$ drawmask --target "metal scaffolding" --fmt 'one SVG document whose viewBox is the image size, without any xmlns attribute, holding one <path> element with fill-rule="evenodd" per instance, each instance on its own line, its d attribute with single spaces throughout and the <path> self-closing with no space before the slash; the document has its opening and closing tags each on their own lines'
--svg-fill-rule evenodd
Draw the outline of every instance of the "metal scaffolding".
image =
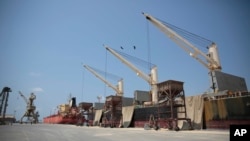
<svg viewBox="0 0 250 141">
<path fill-rule="evenodd" d="M 107 127 L 107 126 L 114 127 L 119 127 L 120 123 L 122 119 L 122 97 L 120 96 L 109 96 L 105 98 L 107 99 L 106 100 L 104 108 L 104 113 L 102 119 L 102 126 Z"/>
<path fill-rule="evenodd" d="M 0 93 L 0 103 L 1 101 L 0 106 L 0 116 L 2 121 L 0 121 L 1 122 L 3 122 L 4 124 L 6 111 L 8 104 L 9 91 L 10 92 L 12 92 L 11 88 L 7 87 L 5 87 L 1 90 L 3 91 Z"/>
<path fill-rule="evenodd" d="M 183 87 L 183 82 L 174 80 L 169 80 L 157 84 L 158 90 L 159 99 L 158 110 L 158 120 L 162 120 L 166 122 L 169 129 L 179 130 L 178 123 L 179 120 L 186 120 L 188 123 L 190 127 L 191 130 L 192 128 L 191 121 L 187 116 L 185 100 L 185 95 Z"/>
<path fill-rule="evenodd" d="M 80 115 L 78 121 L 77 125 L 78 123 L 78 125 L 82 125 L 86 124 L 87 126 L 92 125 L 91 122 L 92 121 L 93 123 L 93 115 L 94 117 L 93 108 L 93 103 L 85 102 L 81 102 L 78 107 L 80 111 Z"/>
</svg>

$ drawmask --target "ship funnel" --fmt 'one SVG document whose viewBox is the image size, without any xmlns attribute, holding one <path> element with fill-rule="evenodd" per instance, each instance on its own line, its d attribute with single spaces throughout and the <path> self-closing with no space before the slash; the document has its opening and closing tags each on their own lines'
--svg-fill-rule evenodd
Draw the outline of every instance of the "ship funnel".
<svg viewBox="0 0 250 141">
<path fill-rule="evenodd" d="M 76 107 L 76 98 L 74 96 L 73 98 L 71 98 L 70 105 L 71 109 L 73 107 Z"/>
</svg>

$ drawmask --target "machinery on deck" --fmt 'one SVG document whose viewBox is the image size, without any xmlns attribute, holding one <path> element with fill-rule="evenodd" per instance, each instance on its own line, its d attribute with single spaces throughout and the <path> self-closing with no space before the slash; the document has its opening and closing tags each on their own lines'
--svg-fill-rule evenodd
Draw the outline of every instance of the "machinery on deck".
<svg viewBox="0 0 250 141">
<path fill-rule="evenodd" d="M 203 114 L 205 122 L 205 128 L 229 128 L 230 124 L 250 124 L 249 114 L 250 116 L 248 104 L 250 94 L 247 89 L 246 83 L 244 78 L 225 73 L 221 71 L 222 69 L 216 44 L 209 40 L 189 32 L 170 24 L 160 20 L 148 14 L 143 13 L 147 20 L 148 20 L 154 25 L 158 28 L 168 37 L 187 52 L 191 56 L 203 65 L 209 70 L 209 74 L 211 79 L 211 86 L 212 92 L 206 93 L 202 95 L 202 102 L 204 99 L 204 110 Z M 208 53 L 206 54 L 199 50 L 198 47 L 205 47 L 208 49 Z M 232 102 L 233 103 L 233 109 L 232 106 Z"/>
<path fill-rule="evenodd" d="M 198 61 L 207 68 L 208 68 L 212 77 L 212 85 L 211 87 L 214 91 L 215 93 L 216 89 L 216 85 L 213 81 L 212 71 L 221 71 L 222 68 L 220 62 L 219 58 L 218 53 L 217 47 L 215 43 L 204 38 L 200 37 L 201 40 L 204 40 L 205 43 L 208 44 L 208 54 L 206 54 L 199 50 L 195 45 L 188 41 L 189 40 L 184 37 L 193 36 L 198 36 L 172 25 L 168 23 L 163 22 L 159 20 L 148 14 L 143 13 L 144 16 L 157 27 L 162 31 L 171 39 L 188 53 L 189 53 L 189 55 Z M 182 34 L 184 34 L 184 36 L 179 35 Z M 177 32 L 181 33 L 179 34 Z M 207 61 L 208 63 L 205 62 Z"/>
<path fill-rule="evenodd" d="M 153 111 L 153 112 L 149 117 L 149 125 L 146 123 L 144 127 L 148 125 L 150 127 L 154 127 L 154 129 L 158 129 L 158 124 L 157 126 L 158 121 L 164 124 L 168 124 L 166 126 L 170 129 L 179 130 L 179 128 L 177 124 L 178 120 L 184 120 L 188 121 L 190 128 L 191 129 L 192 129 L 191 120 L 187 118 L 186 117 L 185 100 L 185 96 L 183 86 L 183 82 L 175 81 L 173 80 L 160 83 L 158 83 L 157 76 L 157 70 L 156 66 L 152 67 L 150 75 L 146 75 L 132 64 L 129 62 L 118 53 L 114 50 L 106 46 L 106 49 L 109 51 L 119 59 L 130 68 L 137 73 L 138 77 L 139 76 L 148 82 L 152 87 L 151 86 L 152 98 L 152 102 L 144 102 L 144 106 L 150 106 L 157 107 L 158 111 Z M 177 116 L 180 112 L 181 113 L 185 114 L 181 117 L 183 118 L 178 118 Z M 179 98 L 181 102 L 181 103 L 177 104 L 177 99 Z M 178 111 L 177 108 L 183 108 L 182 111 Z M 138 117 L 140 118 L 140 114 Z M 147 116 L 147 114 L 144 115 Z M 150 124 L 152 123 L 153 125 Z"/>
<path fill-rule="evenodd" d="M 114 96 L 111 95 L 111 96 L 106 97 L 106 100 L 104 106 L 104 112 L 102 118 L 102 126 L 105 127 L 109 126 L 112 127 L 118 127 L 121 119 L 122 119 L 122 107 L 123 91 L 123 79 L 120 78 L 116 87 L 114 86 L 100 75 L 96 72 L 99 71 L 100 73 L 100 70 L 98 70 L 86 65 L 83 66 L 98 78 L 110 87 L 116 92 L 116 95 Z M 107 73 L 110 75 L 112 74 Z M 106 72 L 105 74 L 107 74 Z"/>
<path fill-rule="evenodd" d="M 91 127 L 93 122 L 94 112 L 93 103 L 86 102 L 83 102 L 79 103 L 78 109 L 79 111 L 79 119 L 77 125 L 84 125 L 88 126 L 91 125 Z"/>
<path fill-rule="evenodd" d="M 193 127 L 191 123 L 191 119 L 187 117 L 186 105 L 185 100 L 185 94 L 183 84 L 183 82 L 174 80 L 167 80 L 169 81 L 162 82 L 157 84 L 158 87 L 159 97 L 160 100 L 158 106 L 158 122 L 162 121 L 163 122 L 167 123 L 168 128 L 170 129 L 179 130 L 178 123 L 178 121 L 182 120 L 187 122 L 188 126 L 189 129 L 193 129 Z"/>
<path fill-rule="evenodd" d="M 4 123 L 5 119 L 6 110 L 8 105 L 8 102 L 9 92 L 12 92 L 11 88 L 7 87 L 4 87 L 2 90 L 1 94 L 0 92 L 0 103 L 1 101 L 0 106 L 0 115 L 1 119 L 0 120 L 0 124 L 3 123 Z"/>
<path fill-rule="evenodd" d="M 122 97 L 120 96 L 114 96 L 110 95 L 112 96 L 107 96 L 106 99 L 104 107 L 104 111 L 103 116 L 101 120 L 102 122 L 101 126 L 106 127 L 119 127 L 120 125 L 120 123 L 122 119 Z"/>
<path fill-rule="evenodd" d="M 208 40 L 201 37 L 200 38 L 204 40 L 210 44 L 207 48 L 209 49 L 209 53 L 207 54 L 204 53 L 199 50 L 195 45 L 191 43 L 185 38 L 173 30 L 177 29 L 176 31 L 181 30 L 181 32 L 186 34 L 190 34 L 195 35 L 170 24 L 166 23 L 165 24 L 152 16 L 148 14 L 143 13 L 144 16 L 157 27 L 161 30 L 171 39 L 177 44 L 181 47 L 188 53 L 189 53 L 191 57 L 195 58 L 197 60 L 206 67 L 210 70 L 216 70 L 221 71 L 221 67 L 219 58 L 216 45 L 214 42 Z M 204 60 L 206 59 L 208 63 L 207 64 Z"/>
<path fill-rule="evenodd" d="M 24 99 L 25 103 L 27 104 L 25 113 L 24 114 L 21 118 L 20 122 L 22 125 L 23 121 L 23 118 L 26 117 L 27 117 L 27 120 L 30 120 L 31 123 L 38 123 L 38 116 L 39 116 L 38 112 L 35 112 L 36 108 L 36 106 L 34 104 L 34 100 L 36 99 L 36 95 L 33 93 L 31 93 L 29 99 L 26 98 L 21 92 L 20 90 L 19 92 L 20 96 Z"/>
<path fill-rule="evenodd" d="M 172 80 L 166 81 L 167 82 L 158 83 L 157 76 L 157 68 L 156 66 L 152 67 L 150 75 L 146 75 L 132 64 L 129 62 L 118 53 L 114 50 L 108 47 L 105 48 L 109 51 L 134 71 L 136 72 L 138 76 L 139 76 L 148 82 L 151 86 L 152 97 L 152 101 L 146 102 L 144 102 L 144 106 L 153 106 L 157 107 L 158 111 L 154 114 L 150 114 L 149 120 L 158 120 L 163 124 L 167 124 L 166 126 L 170 129 L 180 130 L 177 124 L 178 120 L 185 120 L 189 123 L 190 129 L 192 129 L 191 120 L 187 118 L 186 114 L 185 103 L 185 96 L 183 86 L 183 82 L 176 81 Z M 156 124 L 159 121 L 148 122 L 150 123 L 154 123 L 156 125 L 153 125 L 155 129 L 159 129 L 158 128 Z M 180 118 L 176 116 L 181 113 L 183 113 L 182 117 Z M 178 98 L 181 102 L 177 104 L 177 100 Z M 178 109 L 182 108 L 182 111 L 178 111 L 177 109 Z"/>
<path fill-rule="evenodd" d="M 149 104 L 157 104 L 158 102 L 157 86 L 158 80 L 157 72 L 157 68 L 154 64 L 153 67 L 151 69 L 151 73 L 148 75 L 143 72 L 127 60 L 121 55 L 118 52 L 111 48 L 107 46 L 105 46 L 106 50 L 107 50 L 120 60 L 121 62 L 125 64 L 131 69 L 135 72 L 136 72 L 137 76 L 141 77 L 143 79 L 150 84 L 151 88 L 152 99 L 152 103 Z"/>
<path fill-rule="evenodd" d="M 93 68 L 87 65 L 84 65 L 85 68 L 98 78 L 106 84 L 115 91 L 117 96 L 123 96 L 123 80 L 121 77 L 120 80 L 118 81 L 118 85 L 116 86 L 114 86 L 104 78 L 95 71 L 96 69 Z"/>
<path fill-rule="evenodd" d="M 220 62 L 217 46 L 215 43 L 209 40 L 189 32 L 170 24 L 160 20 L 148 14 L 143 13 L 143 14 L 146 18 L 148 20 L 166 34 L 166 36 L 170 38 L 172 40 L 178 45 L 185 50 L 188 54 L 199 62 L 207 68 L 211 77 L 211 87 L 214 93 L 225 90 L 238 91 L 247 91 L 246 83 L 245 82 L 244 78 L 239 77 L 228 74 L 221 72 L 222 68 Z M 201 51 L 196 47 L 198 46 L 205 47 L 208 49 L 208 53 L 206 54 Z"/>
</svg>

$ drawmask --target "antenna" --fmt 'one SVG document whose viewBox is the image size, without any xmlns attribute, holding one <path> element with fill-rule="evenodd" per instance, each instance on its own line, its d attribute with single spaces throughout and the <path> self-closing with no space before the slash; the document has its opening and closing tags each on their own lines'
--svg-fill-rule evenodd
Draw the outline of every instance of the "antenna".
<svg viewBox="0 0 250 141">
<path fill-rule="evenodd" d="M 70 93 L 68 97 L 68 100 L 70 104 L 72 98 L 72 94 Z"/>
</svg>

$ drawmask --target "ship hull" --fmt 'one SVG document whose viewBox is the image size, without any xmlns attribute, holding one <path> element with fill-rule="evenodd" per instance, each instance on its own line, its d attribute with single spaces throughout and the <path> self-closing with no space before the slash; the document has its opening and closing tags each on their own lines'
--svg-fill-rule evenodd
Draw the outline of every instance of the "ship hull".
<svg viewBox="0 0 250 141">
<path fill-rule="evenodd" d="M 76 117 L 72 117 L 57 115 L 52 115 L 47 117 L 46 116 L 43 120 L 43 123 L 52 124 L 77 124 L 79 121 L 80 120 Z"/>
<path fill-rule="evenodd" d="M 231 124 L 232 125 L 250 124 L 250 96 L 245 96 L 241 97 L 233 97 L 218 99 L 206 101 L 204 101 L 204 128 L 211 129 L 213 128 L 218 129 L 229 129 Z"/>
<path fill-rule="evenodd" d="M 229 129 L 231 124 L 232 125 L 246 125 L 244 124 L 250 125 L 250 95 L 246 95 L 248 96 L 230 97 L 219 99 L 210 100 L 208 101 L 204 100 L 202 106 L 201 104 L 199 108 L 196 107 L 192 109 L 187 110 L 187 118 L 191 117 L 192 124 L 195 129 Z M 158 112 L 158 108 L 156 107 L 152 107 L 150 108 L 143 108 L 135 109 L 134 112 L 130 126 L 131 127 L 144 127 L 146 123 L 147 125 L 149 122 L 149 117 L 152 113 L 157 118 L 158 118 L 158 124 L 161 128 L 169 128 L 169 124 L 166 119 L 170 117 L 170 113 L 159 119 L 157 116 L 159 115 Z M 196 122 L 192 117 L 197 117 L 198 113 L 202 115 L 198 121 L 201 121 L 197 123 Z M 181 129 L 186 129 L 185 124 L 181 124 L 180 130 Z M 174 113 L 174 117 L 177 116 L 175 112 Z M 201 112 L 201 109 L 203 109 L 203 112 Z M 192 114 L 189 113 L 194 113 Z"/>
<path fill-rule="evenodd" d="M 194 129 L 229 129 L 231 124 L 237 124 L 235 125 L 244 124 L 250 124 L 250 95 L 249 93 L 244 96 L 226 97 L 211 99 L 207 99 L 201 96 L 194 96 L 186 97 L 187 118 L 190 118 Z M 177 113 L 178 107 L 173 108 L 173 113 L 158 114 L 165 111 L 169 111 L 169 106 L 159 108 L 158 106 L 145 107 L 135 108 L 137 106 L 131 106 L 132 111 L 127 109 L 128 113 L 121 113 L 125 116 L 132 115 L 125 121 L 124 117 L 115 121 L 115 127 L 120 127 L 122 121 L 124 127 L 136 127 L 143 128 L 146 124 L 150 124 L 150 115 L 154 115 L 154 119 L 157 121 L 157 125 L 161 128 L 169 128 L 171 124 L 178 124 L 179 128 L 184 130 L 187 129 L 185 126 L 188 121 L 182 120 L 183 123 L 179 125 L 179 123 L 171 123 L 168 121 L 175 121 L 175 119 L 179 117 Z M 75 117 L 56 115 L 49 116 L 44 118 L 44 123 L 55 124 L 73 124 L 77 125 L 80 123 L 84 123 L 88 122 L 89 126 L 97 126 L 101 125 L 103 116 L 101 109 L 97 120 L 94 115 L 88 117 L 88 121 L 83 120 L 79 122 L 79 118 Z M 190 101 L 191 98 L 194 101 Z M 189 107 L 191 104 L 191 108 Z"/>
</svg>

